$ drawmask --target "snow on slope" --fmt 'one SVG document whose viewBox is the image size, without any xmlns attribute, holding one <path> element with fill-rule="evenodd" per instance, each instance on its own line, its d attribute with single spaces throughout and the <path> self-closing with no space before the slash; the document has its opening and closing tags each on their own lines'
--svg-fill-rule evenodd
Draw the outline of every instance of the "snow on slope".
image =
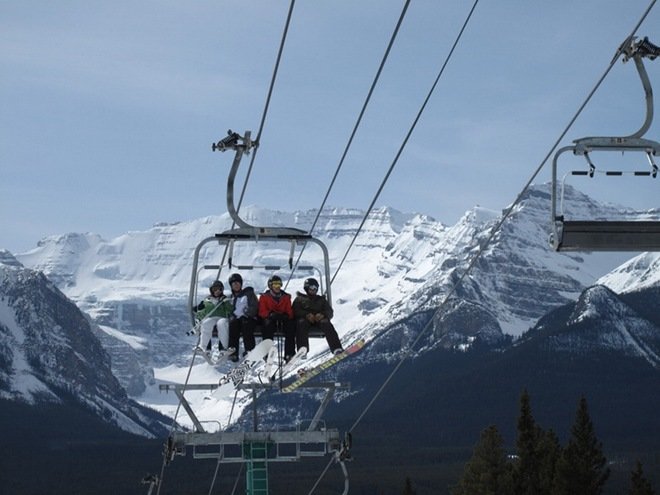
<svg viewBox="0 0 660 495">
<path fill-rule="evenodd" d="M 0 390 L 0 397 L 12 399 L 18 397 L 29 403 L 35 403 L 36 398 L 43 394 L 49 396 L 54 400 L 58 400 L 44 382 L 35 376 L 26 356 L 26 333 L 16 321 L 15 311 L 4 299 L 0 299 L 0 326 L 4 326 L 8 332 L 8 335 L 2 335 L 3 347 L 11 342 L 11 349 L 7 349 L 11 354 L 11 368 L 6 371 L 0 369 L 0 382 L 6 382 L 5 390 Z"/>
</svg>

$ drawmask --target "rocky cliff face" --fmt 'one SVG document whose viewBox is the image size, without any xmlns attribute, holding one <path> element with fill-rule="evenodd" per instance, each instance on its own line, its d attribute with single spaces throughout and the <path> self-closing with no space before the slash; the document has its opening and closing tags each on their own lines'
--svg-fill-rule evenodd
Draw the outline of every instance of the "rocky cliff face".
<svg viewBox="0 0 660 495">
<path fill-rule="evenodd" d="M 43 401 L 59 401 L 62 394 L 73 396 L 85 407 L 94 411 L 100 416 L 130 432 L 149 436 L 163 431 L 162 417 L 140 406 L 128 398 L 125 391 L 111 372 L 110 357 L 92 331 L 93 326 L 75 305 L 41 273 L 24 268 L 5 255 L 0 266 L 0 397 L 36 403 Z"/>
</svg>

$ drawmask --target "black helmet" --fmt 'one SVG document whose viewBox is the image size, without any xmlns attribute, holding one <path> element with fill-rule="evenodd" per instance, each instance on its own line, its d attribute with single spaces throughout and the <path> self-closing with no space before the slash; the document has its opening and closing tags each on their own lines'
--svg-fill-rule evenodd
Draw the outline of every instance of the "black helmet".
<svg viewBox="0 0 660 495">
<path fill-rule="evenodd" d="M 274 281 L 275 282 L 279 282 L 281 286 L 282 282 L 282 280 L 280 276 L 276 275 L 272 275 L 268 280 L 267 284 L 269 289 L 270 289 Z"/>
<path fill-rule="evenodd" d="M 304 282 L 304 290 L 308 292 L 308 289 L 312 287 L 318 289 L 319 287 L 319 282 L 314 278 L 307 278 Z"/>
<path fill-rule="evenodd" d="M 210 285 L 209 290 L 211 294 L 213 294 L 213 290 L 217 287 L 219 288 L 222 293 L 224 291 L 224 287 L 223 283 L 219 280 L 216 280 Z"/>
<path fill-rule="evenodd" d="M 229 285 L 231 286 L 232 283 L 237 282 L 243 283 L 243 280 L 241 275 L 237 273 L 235 273 L 231 275 L 228 280 Z"/>
</svg>

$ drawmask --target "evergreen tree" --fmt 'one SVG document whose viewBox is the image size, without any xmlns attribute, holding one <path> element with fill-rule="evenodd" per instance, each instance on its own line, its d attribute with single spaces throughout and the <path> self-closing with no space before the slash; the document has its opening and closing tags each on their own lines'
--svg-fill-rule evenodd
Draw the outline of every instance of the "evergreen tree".
<svg viewBox="0 0 660 495">
<path fill-rule="evenodd" d="M 552 430 L 548 430 L 541 433 L 538 443 L 539 467 L 539 495 L 550 495 L 554 493 L 554 480 L 557 463 L 562 453 L 562 449 L 557 436 Z"/>
<path fill-rule="evenodd" d="M 513 479 L 514 483 L 514 494 L 519 495 L 550 495 L 552 492 L 554 473 L 557 461 L 561 452 L 561 447 L 556 435 L 551 431 L 544 431 L 537 425 L 532 415 L 529 394 L 525 389 L 520 397 L 520 415 L 518 420 L 517 453 L 517 459 L 514 465 Z"/>
<path fill-rule="evenodd" d="M 631 487 L 629 491 L 629 495 L 654 495 L 655 493 L 649 481 L 645 479 L 643 471 L 641 462 L 638 460 L 636 464 L 636 468 L 631 474 Z"/>
<path fill-rule="evenodd" d="M 402 495 L 416 495 L 416 491 L 413 488 L 411 479 L 408 477 L 406 477 L 405 482 L 404 491 L 403 489 Z"/>
<path fill-rule="evenodd" d="M 517 495 L 538 495 L 540 492 L 540 461 L 538 449 L 539 439 L 542 433 L 540 428 L 536 424 L 531 411 L 530 398 L 527 390 L 524 390 L 520 399 L 520 415 L 518 419 L 517 428 L 518 433 L 516 442 L 517 450 L 517 460 L 514 466 L 513 478 L 514 482 L 514 493 Z"/>
<path fill-rule="evenodd" d="M 465 466 L 463 474 L 457 486 L 452 489 L 452 495 L 509 495 L 512 489 L 511 469 L 503 449 L 503 440 L 495 426 L 491 426 L 482 432 L 479 442 L 475 446 L 472 457 Z"/>
<path fill-rule="evenodd" d="M 576 419 L 571 431 L 571 437 L 556 465 L 553 493 L 557 495 L 598 495 L 602 493 L 603 486 L 610 473 L 609 469 L 605 468 L 606 460 L 602 451 L 602 445 L 596 438 L 592 421 L 589 417 L 586 398 L 581 397 L 576 415 Z"/>
</svg>

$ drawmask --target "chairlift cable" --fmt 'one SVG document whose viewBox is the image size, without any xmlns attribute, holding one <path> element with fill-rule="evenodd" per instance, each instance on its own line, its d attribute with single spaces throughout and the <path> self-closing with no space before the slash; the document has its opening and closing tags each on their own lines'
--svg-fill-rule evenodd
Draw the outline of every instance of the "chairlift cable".
<svg viewBox="0 0 660 495">
<path fill-rule="evenodd" d="M 292 15 L 293 9 L 295 5 L 295 0 L 291 0 L 279 49 L 264 108 L 258 132 L 256 138 L 257 143 L 259 142 L 264 126 L 278 71 Z M 238 210 L 244 197 L 245 192 L 250 175 L 255 159 L 258 146 L 254 148 L 250 165 L 244 183 L 237 209 Z M 162 484 L 167 459 L 164 455 L 163 463 L 161 468 L 160 479 L 156 495 L 160 495 L 160 491 Z M 182 392 L 184 392 L 189 380 L 197 351 L 195 351 L 185 380 Z M 175 412 L 172 424 L 170 428 L 170 434 L 174 431 L 176 423 L 176 419 L 181 408 L 181 402 L 180 400 Z M 227 246 L 223 255 L 223 259 L 219 269 L 220 271 L 227 254 Z M 217 278 L 219 279 L 220 273 L 219 270 Z"/>
<path fill-rule="evenodd" d="M 167 455 L 170 454 L 166 452 L 163 457 L 163 461 L 159 478 L 158 487 L 156 491 L 156 495 L 160 495 L 160 490 L 163 483 L 164 475 L 165 468 L 167 464 Z M 196 348 L 193 354 L 189 368 L 183 386 L 182 390 L 182 394 L 185 393 L 185 389 L 189 382 L 194 362 L 198 352 Z M 177 405 L 170 429 L 169 434 L 170 438 L 174 431 L 177 424 L 176 421 L 181 408 L 181 400 Z"/>
<path fill-rule="evenodd" d="M 348 254 L 365 223 L 367 218 L 399 158 L 418 122 L 445 69 L 455 50 L 480 0 L 475 0 L 437 76 L 403 142 L 380 186 L 365 215 L 330 282 L 332 283 L 341 269 Z M 360 415 L 357 421 L 350 428 L 349 433 L 352 432 L 359 422 L 382 392 L 409 355 L 411 351 L 407 351 L 383 384 Z M 334 459 L 333 457 L 328 463 L 309 493 L 311 495 L 327 472 Z M 417 343 L 427 328 L 426 326 L 414 342 L 411 347 Z"/>
<path fill-rule="evenodd" d="M 354 244 L 383 189 L 393 170 L 396 165 L 431 97 L 466 28 L 479 1 L 475 1 L 464 22 L 438 74 L 434 82 L 416 116 L 396 155 L 383 179 L 359 226 L 330 282 L 333 283 L 336 277 Z"/>
<path fill-rule="evenodd" d="M 344 150 L 315 218 L 309 230 L 310 235 L 313 232 L 321 215 L 323 210 L 350 148 L 361 122 L 389 55 L 410 3 L 410 0 L 406 0 L 395 28 L 370 88 Z M 296 268 L 299 264 L 306 246 L 306 243 L 302 248 L 287 281 L 287 286 L 290 281 Z"/>
<path fill-rule="evenodd" d="M 239 213 L 246 191 L 258 150 L 261 137 L 265 123 L 280 63 L 293 11 L 295 4 L 295 0 L 291 0 L 290 5 L 281 40 L 275 65 L 271 79 L 263 112 L 257 134 L 255 138 L 256 145 L 252 151 L 252 155 L 244 181 L 238 203 L 237 202 L 236 212 Z M 225 248 L 218 271 L 216 278 L 219 279 L 221 271 L 227 256 L 228 246 L 225 246 Z M 236 222 L 232 221 L 231 229 L 235 228 Z"/>
<path fill-rule="evenodd" d="M 329 468 L 334 460 L 334 456 L 330 462 L 326 465 L 323 471 L 315 483 L 310 490 L 308 494 L 308 495 L 312 495 L 314 491 L 318 486 L 329 469 Z"/>
<path fill-rule="evenodd" d="M 368 411 L 412 352 L 412 350 L 426 333 L 431 326 L 435 318 L 444 308 L 452 296 L 463 281 L 472 270 L 478 260 L 492 241 L 494 237 L 520 200 L 558 145 L 588 103 L 595 92 L 612 68 L 616 61 L 616 57 L 611 63 L 564 130 L 554 144 L 521 192 L 497 224 L 492 228 L 486 241 L 480 247 L 461 276 L 452 287 L 432 316 L 409 347 L 405 350 L 400 360 L 348 431 L 352 432 L 357 426 Z M 634 36 L 639 27 L 645 19 L 657 0 L 653 0 L 630 35 Z"/>
<path fill-rule="evenodd" d="M 237 206 L 237 213 L 240 209 L 240 207 L 244 198 L 245 191 L 249 180 L 257 152 L 268 111 L 278 71 L 292 15 L 295 4 L 295 0 L 291 0 L 289 9 L 276 61 L 269 88 L 265 105 L 259 127 L 255 140 L 258 145 L 254 148 L 252 156 Z"/>
<path fill-rule="evenodd" d="M 245 464 L 243 463 L 241 463 L 239 470 L 237 474 L 235 482 L 232 490 L 231 495 L 234 495 L 236 492 L 238 485 L 238 483 L 242 474 Z"/>
<path fill-rule="evenodd" d="M 497 224 L 492 228 L 486 241 L 480 247 L 461 276 L 451 288 L 429 320 L 409 347 L 403 350 L 403 355 L 348 431 L 350 433 L 355 429 L 401 367 L 411 354 L 413 349 L 430 328 L 436 316 L 439 315 L 463 281 L 471 272 L 475 265 L 492 241 L 494 237 L 520 200 L 553 152 L 590 100 L 593 95 L 610 71 L 616 61 L 616 56 L 603 74 L 569 123 L 554 144 L 521 192 Z M 633 37 L 656 3 L 656 0 L 652 0 L 648 7 L 633 30 L 630 36 Z M 310 493 L 311 494 L 327 470 L 326 468 Z M 328 464 L 328 466 L 332 463 L 332 459 Z"/>
<path fill-rule="evenodd" d="M 408 349 L 404 351 L 404 355 L 391 373 L 386 379 L 384 383 L 349 430 L 350 433 L 359 423 L 362 418 L 387 385 L 393 376 L 398 370 L 406 359 L 410 356 L 412 349 L 431 326 L 434 319 L 441 311 L 462 282 L 472 270 L 478 260 L 485 251 L 510 215 L 514 209 L 520 202 L 524 194 L 547 161 L 555 149 L 578 117 L 613 66 L 617 59 L 614 59 L 610 64 L 603 75 L 589 94 L 574 116 L 554 144 L 523 189 L 518 195 L 514 202 L 509 206 L 501 219 L 491 230 L 487 239 L 481 246 L 468 265 L 464 272 L 450 290 L 425 326 L 420 332 Z M 652 1 L 631 34 L 631 36 L 634 36 L 638 28 L 645 19 L 656 2 L 656 0 Z"/>
</svg>

